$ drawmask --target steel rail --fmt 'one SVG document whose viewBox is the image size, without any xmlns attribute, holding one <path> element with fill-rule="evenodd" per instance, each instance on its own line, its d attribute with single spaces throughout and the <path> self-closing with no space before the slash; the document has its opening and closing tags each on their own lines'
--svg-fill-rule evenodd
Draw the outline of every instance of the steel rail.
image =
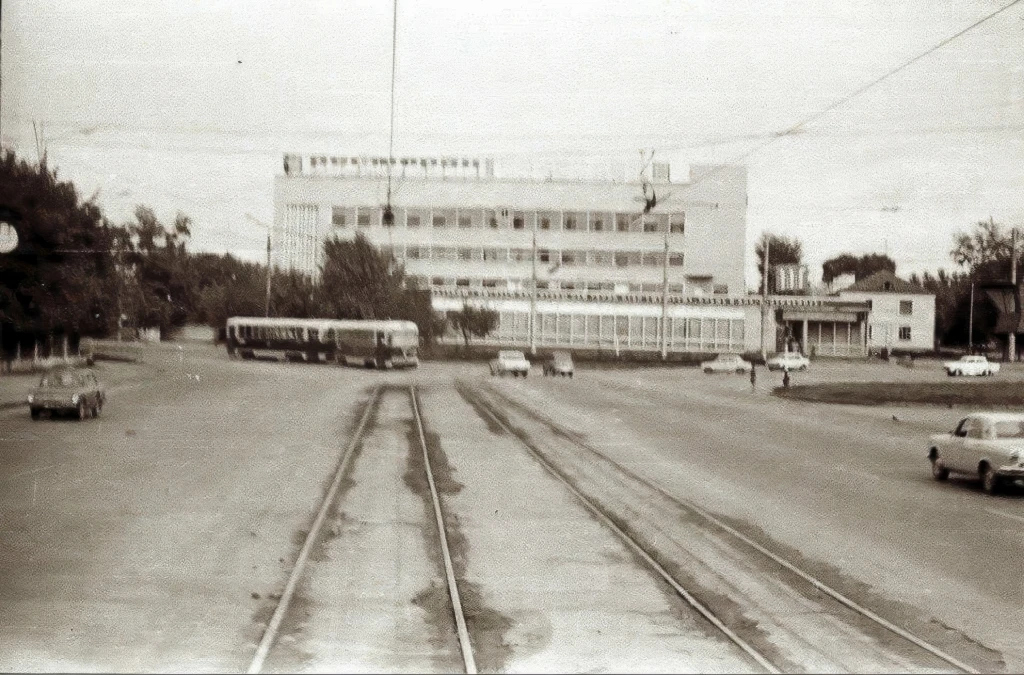
<svg viewBox="0 0 1024 675">
<path fill-rule="evenodd" d="M 640 557 L 672 587 L 687 603 L 738 647 L 769 673 L 776 674 L 783 672 L 766 657 L 731 629 L 708 608 L 689 592 L 631 536 L 618 525 L 598 506 L 569 481 L 550 461 L 521 437 L 492 411 L 489 403 L 477 397 L 477 401 L 481 403 L 481 409 L 499 426 L 519 441 L 546 470 L 557 479 L 599 520 L 613 532 L 635 553 Z"/>
<path fill-rule="evenodd" d="M 422 420 L 418 405 L 415 386 L 409 386 L 410 398 L 422 451 L 425 471 L 429 485 L 437 528 L 442 551 L 445 573 L 466 674 L 476 675 L 477 669 L 459 592 L 449 548 L 439 497 L 431 468 Z"/>
<path fill-rule="evenodd" d="M 366 407 L 350 442 L 346 448 L 336 469 L 330 486 L 322 501 L 320 508 L 305 538 L 304 542 L 280 599 L 265 630 L 247 671 L 250 674 L 260 673 L 266 658 L 275 641 L 313 547 L 318 540 L 319 535 L 351 459 L 353 450 L 360 441 L 367 422 L 380 396 L 382 387 L 378 385 L 369 398 Z"/>
<path fill-rule="evenodd" d="M 947 663 L 971 675 L 976 675 L 981 672 L 872 611 L 758 543 L 691 501 L 669 494 L 665 489 L 631 470 L 590 445 L 573 439 L 572 443 L 612 465 L 630 477 L 655 491 L 660 495 L 707 520 L 792 573 L 809 583 L 844 606 Z M 562 428 L 552 420 L 497 392 L 493 393 L 511 403 L 524 412 L 547 425 Z M 567 439 L 572 437 L 566 433 Z"/>
</svg>

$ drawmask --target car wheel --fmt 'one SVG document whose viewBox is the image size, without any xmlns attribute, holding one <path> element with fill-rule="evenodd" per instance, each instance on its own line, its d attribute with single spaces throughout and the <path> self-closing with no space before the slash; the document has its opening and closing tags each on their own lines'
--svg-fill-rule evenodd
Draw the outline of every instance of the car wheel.
<svg viewBox="0 0 1024 675">
<path fill-rule="evenodd" d="M 711 374 L 714 372 L 712 368 L 704 368 L 704 370 L 703 372 L 707 374 Z"/>
<path fill-rule="evenodd" d="M 30 412 L 31 419 L 36 420 L 40 419 L 40 409 L 36 408 L 32 408 L 31 407 Z"/>
<path fill-rule="evenodd" d="M 949 470 L 942 463 L 940 458 L 937 456 L 931 460 L 933 478 L 939 481 L 944 481 L 948 479 L 949 475 Z"/>
<path fill-rule="evenodd" d="M 985 464 L 981 467 L 980 476 L 982 483 L 982 488 L 986 494 L 993 495 L 999 491 L 1000 485 L 999 477 L 996 474 L 993 468 L 989 464 Z"/>
<path fill-rule="evenodd" d="M 99 413 L 99 407 L 98 402 L 97 404 L 92 406 L 90 412 L 91 412 L 91 416 L 94 418 L 98 417 Z"/>
<path fill-rule="evenodd" d="M 801 365 L 799 369 L 801 371 L 806 371 L 808 368 L 808 366 L 806 365 Z"/>
<path fill-rule="evenodd" d="M 87 415 L 87 410 L 84 402 L 79 402 L 77 409 L 77 415 L 79 420 L 84 420 Z"/>
</svg>

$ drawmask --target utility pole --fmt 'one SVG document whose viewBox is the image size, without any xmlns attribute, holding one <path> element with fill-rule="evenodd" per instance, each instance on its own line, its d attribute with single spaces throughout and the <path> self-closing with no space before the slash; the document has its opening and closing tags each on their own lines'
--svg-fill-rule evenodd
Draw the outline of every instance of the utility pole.
<svg viewBox="0 0 1024 675">
<path fill-rule="evenodd" d="M 969 310 L 969 354 L 973 354 L 973 324 L 974 302 L 974 292 L 975 284 L 972 280 L 971 287 Z"/>
<path fill-rule="evenodd" d="M 268 232 L 267 243 L 267 261 L 266 284 L 265 316 L 269 317 L 271 293 L 271 278 L 272 274 L 271 261 L 271 238 Z"/>
<path fill-rule="evenodd" d="M 763 359 L 767 358 L 766 338 L 767 338 L 767 304 L 769 273 L 770 245 L 770 234 L 765 240 L 765 248 L 763 265 L 762 286 L 761 311 L 761 354 Z"/>
<path fill-rule="evenodd" d="M 661 333 L 661 357 L 664 362 L 667 358 L 668 342 L 668 320 L 667 316 L 668 302 L 668 290 L 669 286 L 668 279 L 669 239 L 669 231 L 671 228 L 671 216 L 666 216 L 664 223 L 665 229 L 663 259 L 663 277 L 662 300 Z"/>
<path fill-rule="evenodd" d="M 1019 314 L 1021 309 L 1019 305 L 1019 297 L 1017 287 L 1017 232 L 1016 228 L 1011 228 L 1011 280 L 1014 302 L 1015 316 L 1019 323 Z M 1009 362 L 1016 362 L 1016 335 L 1017 325 L 1012 325 L 1008 334 L 1007 351 L 1008 351 L 1007 358 Z M 990 215 L 990 225 L 994 225 L 992 217 Z"/>
<path fill-rule="evenodd" d="M 245 213 L 247 218 L 258 225 L 266 227 L 267 231 L 267 255 L 266 278 L 265 315 L 269 317 L 271 294 L 271 289 L 273 269 L 271 263 L 272 237 L 272 226 L 266 225 L 256 218 L 250 213 Z"/>
<path fill-rule="evenodd" d="M 530 346 L 531 355 L 536 355 L 536 324 L 537 318 L 536 314 L 537 292 L 537 240 L 536 236 L 537 220 L 536 215 L 533 220 L 532 247 L 532 279 L 529 332 Z"/>
</svg>

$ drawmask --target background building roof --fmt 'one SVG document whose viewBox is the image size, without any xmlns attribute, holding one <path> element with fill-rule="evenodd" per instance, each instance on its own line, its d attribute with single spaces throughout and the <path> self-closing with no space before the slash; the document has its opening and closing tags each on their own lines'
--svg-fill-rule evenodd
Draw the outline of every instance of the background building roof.
<svg viewBox="0 0 1024 675">
<path fill-rule="evenodd" d="M 920 286 L 911 283 L 899 278 L 893 273 L 887 270 L 881 270 L 845 288 L 842 292 L 900 293 L 909 294 L 930 294 L 927 290 Z"/>
</svg>

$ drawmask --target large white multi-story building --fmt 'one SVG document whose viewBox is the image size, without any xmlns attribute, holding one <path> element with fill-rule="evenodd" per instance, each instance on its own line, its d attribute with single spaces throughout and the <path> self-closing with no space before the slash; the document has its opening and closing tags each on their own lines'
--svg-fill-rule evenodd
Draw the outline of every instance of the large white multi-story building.
<svg viewBox="0 0 1024 675">
<path fill-rule="evenodd" d="M 452 311 L 470 303 L 498 310 L 501 323 L 487 341 L 497 344 L 588 349 L 715 352 L 776 351 L 781 322 L 826 323 L 816 331 L 824 353 L 863 354 L 865 308 L 825 298 L 762 298 L 745 293 L 747 183 L 745 166 L 692 166 L 685 180 L 672 181 L 668 164 L 652 164 L 642 180 L 534 177 L 506 171 L 492 160 L 440 158 L 382 158 L 286 155 L 283 174 L 276 177 L 272 263 L 276 268 L 318 274 L 324 241 L 330 237 L 353 238 L 359 233 L 403 262 L 407 273 L 432 290 L 433 306 L 440 311 Z M 658 202 L 644 215 L 644 210 L 654 196 Z M 390 200 L 391 225 L 385 215 Z"/>
</svg>

